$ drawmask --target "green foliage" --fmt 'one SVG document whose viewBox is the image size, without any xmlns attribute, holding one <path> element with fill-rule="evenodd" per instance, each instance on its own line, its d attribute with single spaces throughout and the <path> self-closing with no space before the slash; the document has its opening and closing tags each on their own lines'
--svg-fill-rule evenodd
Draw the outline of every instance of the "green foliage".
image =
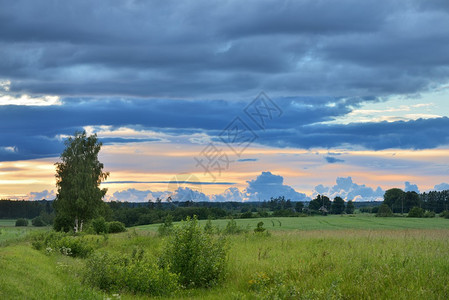
<svg viewBox="0 0 449 300">
<path fill-rule="evenodd" d="M 17 227 L 24 227 L 28 226 L 28 220 L 23 218 L 20 218 L 16 220 L 15 225 Z"/>
<path fill-rule="evenodd" d="M 244 230 L 244 229 L 237 225 L 236 221 L 232 218 L 233 219 L 229 220 L 223 232 L 225 234 L 239 234 L 245 231 Z"/>
<path fill-rule="evenodd" d="M 386 204 L 382 204 L 379 208 L 378 213 L 377 211 L 376 217 L 392 217 L 393 215 L 393 213 L 390 207 Z"/>
<path fill-rule="evenodd" d="M 106 252 L 102 253 L 96 253 L 87 260 L 84 281 L 92 286 L 96 287 L 109 292 L 120 292 L 143 293 L 154 296 L 169 295 L 173 293 L 179 289 L 179 276 L 171 272 L 166 268 L 160 268 L 154 261 L 144 254 L 144 250 L 134 250 L 131 255 L 121 254 L 115 254 Z"/>
<path fill-rule="evenodd" d="M 212 234 L 214 233 L 214 229 L 213 227 L 211 218 L 208 218 L 208 219 L 204 227 L 204 232 L 208 234 Z"/>
<path fill-rule="evenodd" d="M 408 216 L 409 217 L 420 218 L 424 217 L 424 210 L 422 208 L 415 206 L 409 211 Z"/>
<path fill-rule="evenodd" d="M 160 260 L 161 266 L 169 268 L 172 273 L 179 274 L 180 283 L 184 286 L 189 287 L 207 287 L 215 285 L 223 279 L 225 273 L 227 250 L 226 242 L 224 238 L 204 233 L 199 225 L 196 216 L 192 220 L 188 217 L 179 227 L 175 227 L 174 232 L 164 246 L 163 253 Z"/>
<path fill-rule="evenodd" d="M 165 219 L 163 224 L 160 225 L 158 229 L 158 232 L 160 236 L 165 236 L 170 235 L 173 231 L 173 219 L 171 215 L 169 213 Z"/>
<path fill-rule="evenodd" d="M 103 172 L 103 164 L 99 162 L 98 155 L 102 145 L 98 140 L 96 135 L 86 136 L 86 132 L 76 134 L 65 141 L 66 148 L 60 156 L 61 162 L 56 163 L 56 183 L 58 191 L 54 204 L 56 212 L 56 216 L 70 219 L 74 227 L 75 232 L 82 231 L 83 224 L 87 222 L 97 215 L 104 204 L 102 199 L 106 193 L 106 189 L 99 189 L 100 184 L 108 177 L 108 173 Z M 66 229 L 65 222 L 62 227 L 58 226 L 61 229 Z"/>
<path fill-rule="evenodd" d="M 425 211 L 424 216 L 424 218 L 434 218 L 436 214 L 434 213 L 436 212 L 430 211 Z"/>
<path fill-rule="evenodd" d="M 53 226 L 54 230 L 58 231 L 69 232 L 69 231 L 73 230 L 73 224 L 72 220 L 69 216 L 65 215 L 57 215 L 54 220 Z"/>
<path fill-rule="evenodd" d="M 125 232 L 126 230 L 125 225 L 121 222 L 117 221 L 107 222 L 108 230 L 108 232 L 111 233 L 116 233 Z"/>
<path fill-rule="evenodd" d="M 92 225 L 93 229 L 96 234 L 104 234 L 109 232 L 108 227 L 108 225 L 104 218 L 105 217 L 98 217 L 92 221 Z"/>
<path fill-rule="evenodd" d="M 87 239 L 82 236 L 76 236 L 70 235 L 66 233 L 60 232 L 51 231 L 37 234 L 32 237 L 32 245 L 34 249 L 39 250 L 45 250 L 46 254 L 51 254 L 57 252 L 67 256 L 85 258 L 93 252 L 94 248 Z"/>
<path fill-rule="evenodd" d="M 334 200 L 331 205 L 331 213 L 334 214 L 342 214 L 345 210 L 345 203 L 343 199 L 340 197 L 338 196 L 334 198 Z"/>
<path fill-rule="evenodd" d="M 264 223 L 262 222 L 258 222 L 257 226 L 254 230 L 255 233 L 263 233 L 266 229 L 263 227 Z"/>
<path fill-rule="evenodd" d="M 352 200 L 349 200 L 346 205 L 346 209 L 345 210 L 346 214 L 353 214 L 354 212 L 354 204 Z"/>
<path fill-rule="evenodd" d="M 40 227 L 48 225 L 44 222 L 44 221 L 42 217 L 38 216 L 34 218 L 33 218 L 31 223 L 32 223 L 33 226 Z"/>
<path fill-rule="evenodd" d="M 447 210 L 444 211 L 439 214 L 440 217 L 444 218 L 449 219 L 449 211 Z"/>
</svg>

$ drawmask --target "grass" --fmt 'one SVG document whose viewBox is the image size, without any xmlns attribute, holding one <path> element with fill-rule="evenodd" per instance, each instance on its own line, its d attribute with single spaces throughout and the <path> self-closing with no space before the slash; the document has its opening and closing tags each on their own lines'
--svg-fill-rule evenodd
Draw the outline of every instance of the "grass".
<svg viewBox="0 0 449 300">
<path fill-rule="evenodd" d="M 302 217 L 294 218 L 271 218 L 235 219 L 237 225 L 251 230 L 255 228 L 258 222 L 264 222 L 264 227 L 270 230 L 282 231 L 297 230 L 334 230 L 357 229 L 369 229 L 373 230 L 386 229 L 449 229 L 449 223 L 447 219 L 439 218 L 401 218 L 397 217 L 393 218 L 378 218 L 368 215 L 339 216 L 333 215 L 327 216 Z M 152 225 L 137 226 L 137 230 L 156 231 L 160 224 L 150 224 Z M 230 220 L 214 220 L 213 224 L 223 229 Z M 204 225 L 207 220 L 200 220 L 200 224 Z"/>
<path fill-rule="evenodd" d="M 31 226 L 31 221 L 28 226 L 24 227 L 15 227 L 15 220 L 9 219 L 0 219 L 0 247 L 5 246 L 15 241 L 19 241 L 23 239 L 30 233 L 35 231 L 44 230 L 50 230 L 51 227 L 48 226 L 44 227 L 35 227 Z"/>
<path fill-rule="evenodd" d="M 302 299 L 449 299 L 449 220 L 442 219 L 378 218 L 366 216 L 347 217 L 330 216 L 326 217 L 291 218 L 273 218 L 236 220 L 239 225 L 253 227 L 262 219 L 271 236 L 257 236 L 250 232 L 229 237 L 230 246 L 228 274 L 222 285 L 209 289 L 184 290 L 179 294 L 173 295 L 173 299 Z M 29 241 L 22 239 L 0 248 L 0 299 L 101 299 L 113 296 L 92 289 L 82 284 L 83 260 L 57 255 L 47 255 L 31 248 Z M 157 224 L 128 229 L 125 233 L 110 235 L 106 238 L 101 236 L 92 236 L 93 240 L 100 240 L 101 249 L 123 253 L 139 247 L 157 255 L 164 240 L 156 235 Z M 120 299 L 147 299 L 148 295 L 134 295 L 123 293 Z M 214 224 L 224 228 L 227 220 L 215 220 Z"/>
</svg>

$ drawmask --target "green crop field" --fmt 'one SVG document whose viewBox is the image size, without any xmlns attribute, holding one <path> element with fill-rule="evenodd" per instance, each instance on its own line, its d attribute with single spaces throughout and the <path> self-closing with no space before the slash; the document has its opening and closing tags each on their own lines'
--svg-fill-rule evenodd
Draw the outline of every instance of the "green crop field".
<svg viewBox="0 0 449 300">
<path fill-rule="evenodd" d="M 384 218 L 378 218 L 367 215 L 342 216 L 330 215 L 328 216 L 300 217 L 298 218 L 271 218 L 237 219 L 235 220 L 240 227 L 251 229 L 256 228 L 257 223 L 261 221 L 264 222 L 264 227 L 270 230 L 325 230 L 363 229 L 371 229 L 375 230 L 380 229 L 449 229 L 449 223 L 447 219 L 439 218 Z M 157 231 L 158 224 L 141 226 L 135 227 L 139 230 L 144 230 Z M 214 220 L 214 224 L 220 228 L 224 228 L 229 220 Z M 204 225 L 207 220 L 201 220 L 200 224 Z"/>
<path fill-rule="evenodd" d="M 323 217 L 246 219 L 236 220 L 239 226 L 253 228 L 262 220 L 270 235 L 255 235 L 251 230 L 241 234 L 227 236 L 229 248 L 226 275 L 223 282 L 212 288 L 182 289 L 170 298 L 177 299 L 415 299 L 449 299 L 449 220 L 440 218 L 424 219 L 398 218 L 377 218 L 370 216 L 343 217 L 329 216 Z M 88 286 L 83 280 L 86 259 L 75 258 L 53 253 L 49 254 L 32 248 L 30 238 L 17 240 L 0 247 L 0 299 L 149 299 L 148 295 L 130 293 L 126 291 L 107 293 Z M 88 240 L 96 246 L 95 252 L 130 253 L 138 247 L 155 256 L 161 253 L 166 238 L 159 237 L 155 231 L 159 225 L 132 227 L 124 233 L 101 236 L 87 236 Z M 227 220 L 215 220 L 213 226 L 226 227 Z M 1 227 L 3 231 L 9 228 Z"/>
</svg>

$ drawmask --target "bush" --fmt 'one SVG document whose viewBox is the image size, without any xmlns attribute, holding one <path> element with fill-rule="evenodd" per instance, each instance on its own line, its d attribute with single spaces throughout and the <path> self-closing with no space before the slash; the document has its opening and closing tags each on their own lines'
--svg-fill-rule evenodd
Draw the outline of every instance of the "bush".
<svg viewBox="0 0 449 300">
<path fill-rule="evenodd" d="M 38 216 L 33 219 L 32 220 L 32 225 L 38 227 L 46 226 L 47 225 L 44 221 L 42 217 Z"/>
<path fill-rule="evenodd" d="M 257 226 L 254 230 L 255 233 L 262 233 L 267 229 L 263 228 L 264 223 L 262 222 L 258 222 Z"/>
<path fill-rule="evenodd" d="M 37 250 L 41 250 L 45 249 L 48 254 L 55 252 L 58 252 L 64 255 L 69 256 L 76 257 L 85 258 L 92 253 L 94 249 L 89 243 L 86 239 L 81 236 L 72 236 L 63 232 L 59 232 L 51 231 L 34 235 L 32 239 L 32 246 Z"/>
<path fill-rule="evenodd" d="M 104 217 L 98 217 L 92 221 L 92 225 L 93 229 L 96 234 L 101 234 L 108 233 L 108 225 L 105 220 Z"/>
<path fill-rule="evenodd" d="M 416 206 L 414 207 L 409 211 L 408 216 L 409 217 L 421 218 L 424 217 L 424 210 L 421 208 Z"/>
<path fill-rule="evenodd" d="M 227 249 L 226 242 L 222 237 L 218 237 L 204 233 L 198 223 L 197 218 L 195 215 L 193 219 L 187 217 L 186 221 L 183 221 L 180 227 L 175 227 L 173 235 L 166 243 L 160 259 L 160 263 L 162 267 L 168 267 L 172 273 L 179 274 L 179 279 L 181 284 L 187 287 L 208 287 L 217 284 L 224 276 L 226 264 Z"/>
<path fill-rule="evenodd" d="M 424 216 L 424 218 L 434 218 L 435 216 L 435 212 L 431 211 L 425 211 Z"/>
<path fill-rule="evenodd" d="M 29 226 L 28 225 L 28 220 L 23 218 L 20 218 L 16 220 L 15 225 L 17 227 Z"/>
<path fill-rule="evenodd" d="M 225 233 L 223 234 L 238 234 L 244 232 L 244 231 L 241 227 L 237 225 L 236 221 L 233 219 L 231 219 L 227 224 L 223 232 Z"/>
<path fill-rule="evenodd" d="M 444 218 L 449 219 L 449 211 L 447 210 L 444 211 L 439 214 L 440 217 Z"/>
<path fill-rule="evenodd" d="M 376 212 L 376 217 L 389 217 L 393 216 L 393 213 L 390 207 L 386 204 L 382 204 L 379 208 L 377 214 Z"/>
<path fill-rule="evenodd" d="M 164 223 L 159 226 L 158 231 L 159 235 L 162 236 L 166 236 L 172 233 L 173 231 L 173 218 L 169 213 L 165 219 Z"/>
<path fill-rule="evenodd" d="M 53 226 L 56 231 L 59 231 L 68 232 L 72 230 L 74 226 L 74 221 L 67 217 L 68 216 L 59 215 L 55 217 L 54 221 Z"/>
<path fill-rule="evenodd" d="M 117 221 L 107 222 L 108 230 L 108 232 L 111 233 L 116 233 L 125 232 L 126 230 L 124 223 Z"/>
<path fill-rule="evenodd" d="M 93 286 L 109 292 L 113 292 L 126 291 L 134 293 L 147 293 L 154 296 L 169 295 L 179 289 L 178 279 L 178 275 L 172 273 L 167 269 L 158 267 L 156 263 L 146 256 L 142 250 L 138 251 L 134 250 L 132 254 L 128 255 L 104 253 L 96 253 L 89 258 L 86 264 L 86 271 L 84 275 L 84 281 Z"/>
</svg>

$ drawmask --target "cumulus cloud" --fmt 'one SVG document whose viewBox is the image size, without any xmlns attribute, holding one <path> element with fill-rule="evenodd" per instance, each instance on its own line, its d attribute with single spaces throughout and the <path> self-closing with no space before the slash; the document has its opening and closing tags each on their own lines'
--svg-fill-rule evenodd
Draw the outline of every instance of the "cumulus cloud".
<svg viewBox="0 0 449 300">
<path fill-rule="evenodd" d="M 342 197 L 346 200 L 361 201 L 379 201 L 383 200 L 384 191 L 382 188 L 378 187 L 374 189 L 363 184 L 359 185 L 359 184 L 354 183 L 351 177 L 338 177 L 334 186 L 330 187 L 326 187 L 321 184 L 315 187 L 315 192 L 318 194 L 323 194 L 331 198 L 338 196 Z"/>
<path fill-rule="evenodd" d="M 54 200 L 56 196 L 54 190 L 49 191 L 47 190 L 43 190 L 45 191 L 37 192 L 30 192 L 28 195 L 28 199 L 31 200 L 41 200 L 45 199 L 46 200 Z"/>
<path fill-rule="evenodd" d="M 257 178 L 253 180 L 247 181 L 248 185 L 245 191 L 247 197 L 249 201 L 261 201 L 268 200 L 272 197 L 284 196 L 286 199 L 290 199 L 293 201 L 303 201 L 309 199 L 305 194 L 296 192 L 291 186 L 285 185 L 283 183 L 283 177 L 279 175 L 275 175 L 270 172 L 262 172 Z"/>
<path fill-rule="evenodd" d="M 226 189 L 223 193 L 214 195 L 210 199 L 215 202 L 220 202 L 231 201 L 240 202 L 244 201 L 245 197 L 244 193 L 241 192 L 238 188 L 234 187 L 229 187 L 231 188 Z"/>
<path fill-rule="evenodd" d="M 131 188 L 126 190 L 114 192 L 112 196 L 108 197 L 108 201 L 131 202 L 146 202 L 150 200 L 154 201 L 159 198 L 165 201 L 170 194 L 170 193 L 166 191 L 160 192 L 154 192 L 150 190 L 138 190 L 134 188 Z"/>
<path fill-rule="evenodd" d="M 411 183 L 407 181 L 406 183 L 405 181 L 405 187 L 404 191 L 408 192 L 409 191 L 413 191 L 417 193 L 420 193 L 418 186 L 415 184 L 411 184 Z"/>
<path fill-rule="evenodd" d="M 434 189 L 437 191 L 449 190 L 449 184 L 447 183 L 443 183 L 435 185 Z"/>
</svg>

